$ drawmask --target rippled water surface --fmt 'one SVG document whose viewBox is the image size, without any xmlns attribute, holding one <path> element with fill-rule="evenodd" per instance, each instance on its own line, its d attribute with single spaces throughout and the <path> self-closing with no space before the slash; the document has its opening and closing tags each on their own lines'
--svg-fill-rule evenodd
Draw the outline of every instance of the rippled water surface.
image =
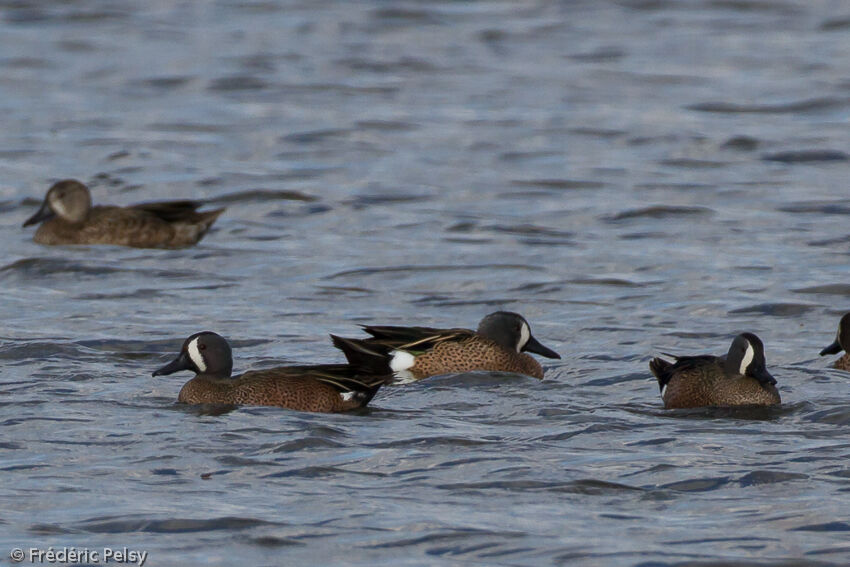
<svg viewBox="0 0 850 567">
<path fill-rule="evenodd" d="M 816 354 L 834 339 L 838 318 L 850 305 L 848 163 L 850 148 L 850 7 L 840 2 L 777 1 L 607 2 L 30 2 L 0 2 L 0 287 L 0 539 L 2 562 L 13 547 L 127 548 L 148 551 L 147 565 L 749 565 L 848 565 L 850 554 L 850 379 Z M 149 373 L 174 355 L 187 334 L 211 328 L 232 340 L 237 371 L 283 363 L 339 361 L 326 333 L 357 334 L 364 323 L 471 326 L 497 308 L 522 312 L 540 341 L 563 354 L 562 360 L 545 360 L 546 380 L 483 374 L 450 376 L 381 390 L 366 411 L 325 416 L 249 406 L 218 415 L 174 403 L 186 373 L 153 379 Z M 22 225 L 53 181 L 69 176 L 87 182 L 97 202 L 123 204 L 178 197 L 202 199 L 228 210 L 198 247 L 176 251 L 38 246 Z M 784 402 L 775 409 L 664 411 L 646 362 L 659 352 L 720 354 L 742 329 L 759 334 Z"/>
</svg>

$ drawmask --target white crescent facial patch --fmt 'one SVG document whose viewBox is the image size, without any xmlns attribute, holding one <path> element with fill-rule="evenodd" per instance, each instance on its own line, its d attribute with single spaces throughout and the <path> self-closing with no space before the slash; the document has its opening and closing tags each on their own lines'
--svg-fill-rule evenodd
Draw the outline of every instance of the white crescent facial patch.
<svg viewBox="0 0 850 567">
<path fill-rule="evenodd" d="M 517 346 L 517 352 L 521 352 L 523 347 L 527 344 L 531 336 L 529 327 L 527 323 L 523 322 L 520 331 L 520 337 Z"/>
<path fill-rule="evenodd" d="M 188 345 L 187 349 L 189 356 L 192 361 L 201 372 L 206 372 L 207 366 L 199 350 L 198 345 L 199 337 L 195 337 Z"/>
<path fill-rule="evenodd" d="M 57 216 L 65 218 L 65 217 L 69 216 L 67 210 L 64 203 L 59 199 L 50 199 L 49 206 Z"/>
<path fill-rule="evenodd" d="M 745 375 L 747 369 L 752 361 L 754 357 L 754 350 L 751 344 L 748 343 L 747 349 L 741 362 L 741 365 L 739 369 L 739 374 Z"/>
</svg>

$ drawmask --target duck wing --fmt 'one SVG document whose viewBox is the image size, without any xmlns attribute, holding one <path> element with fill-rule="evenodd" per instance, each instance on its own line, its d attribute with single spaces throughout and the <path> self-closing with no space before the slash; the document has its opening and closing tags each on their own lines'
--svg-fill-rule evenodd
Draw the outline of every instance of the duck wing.
<svg viewBox="0 0 850 567">
<path fill-rule="evenodd" d="M 202 204 L 201 202 L 189 200 L 176 200 L 174 201 L 163 201 L 137 204 L 127 208 L 146 212 L 153 215 L 167 222 L 174 222 L 193 218 L 197 210 Z"/>
<path fill-rule="evenodd" d="M 661 353 L 667 356 L 674 358 L 675 362 L 670 362 L 659 357 L 653 358 L 649 364 L 650 370 L 657 379 L 661 392 L 670 381 L 675 374 L 682 372 L 686 372 L 696 368 L 704 367 L 708 365 L 717 364 L 721 359 L 712 355 L 678 356 L 667 353 Z"/>
<path fill-rule="evenodd" d="M 422 352 L 429 350 L 441 342 L 452 341 L 460 341 L 475 336 L 475 332 L 468 329 L 441 329 L 426 327 L 379 326 L 363 326 L 364 331 L 373 337 L 364 341 L 368 344 L 376 344 L 393 349 L 397 349 L 409 351 Z"/>
</svg>

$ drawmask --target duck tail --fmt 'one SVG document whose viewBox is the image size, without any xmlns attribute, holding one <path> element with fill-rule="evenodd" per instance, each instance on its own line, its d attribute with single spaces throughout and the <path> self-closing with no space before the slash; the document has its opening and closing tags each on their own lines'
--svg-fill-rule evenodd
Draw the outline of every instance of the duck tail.
<svg viewBox="0 0 850 567">
<path fill-rule="evenodd" d="M 659 357 L 656 357 L 649 361 L 649 367 L 654 376 L 657 378 L 660 390 L 663 391 L 665 387 L 669 382 L 672 377 L 672 373 L 671 371 L 673 364 L 670 362 Z"/>
<path fill-rule="evenodd" d="M 384 378 L 378 381 L 370 383 L 363 382 L 363 389 L 355 391 L 354 397 L 358 400 L 363 407 L 369 404 L 380 388 L 391 380 L 391 378 Z"/>
<path fill-rule="evenodd" d="M 198 213 L 201 222 L 204 226 L 204 232 L 206 232 L 223 212 L 227 209 L 225 208 L 220 208 L 209 211 L 205 211 Z"/>
<path fill-rule="evenodd" d="M 389 348 L 380 344 L 370 343 L 360 339 L 346 338 L 331 334 L 330 336 L 335 347 L 342 351 L 350 365 L 362 373 L 380 376 L 387 375 L 391 376 L 393 372 L 390 366 L 391 357 Z"/>
</svg>

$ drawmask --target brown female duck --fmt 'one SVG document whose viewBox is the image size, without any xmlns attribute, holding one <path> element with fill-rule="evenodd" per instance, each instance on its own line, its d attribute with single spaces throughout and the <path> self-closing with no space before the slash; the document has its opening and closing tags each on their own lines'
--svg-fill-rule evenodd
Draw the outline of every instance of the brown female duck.
<svg viewBox="0 0 850 567">
<path fill-rule="evenodd" d="M 83 184 L 75 180 L 68 179 L 55 183 L 49 190 L 39 210 L 23 224 L 24 227 L 41 222 L 34 236 L 34 242 L 49 245 L 75 245 L 106 244 L 145 248 L 181 248 L 196 244 L 206 233 L 224 208 L 198 213 L 199 203 L 187 200 L 155 202 L 126 207 L 110 206 L 92 206 L 89 189 Z"/>
</svg>

